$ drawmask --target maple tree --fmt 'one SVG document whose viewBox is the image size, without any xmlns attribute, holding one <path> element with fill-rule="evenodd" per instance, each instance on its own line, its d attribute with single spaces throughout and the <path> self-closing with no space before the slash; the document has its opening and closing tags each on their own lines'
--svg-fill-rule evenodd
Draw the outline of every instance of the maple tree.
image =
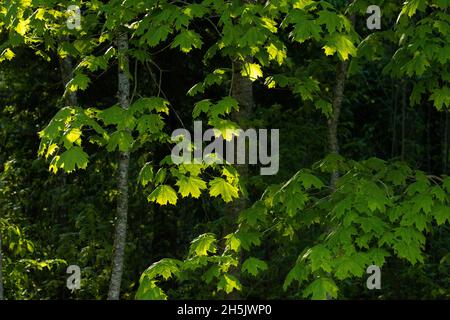
<svg viewBox="0 0 450 320">
<path fill-rule="evenodd" d="M 376 65 L 387 80 L 403 82 L 403 96 L 409 96 L 410 108 L 431 102 L 435 112 L 444 112 L 450 107 L 449 68 L 450 19 L 447 0 L 411 0 L 399 5 L 380 1 L 385 19 L 393 24 L 383 30 L 369 33 L 360 25 L 370 4 L 366 0 L 344 1 L 282 0 L 262 2 L 213 0 L 193 1 L 140 0 L 110 1 L 5 0 L 0 3 L 0 65 L 11 65 L 27 51 L 50 66 L 57 61 L 71 69 L 62 73 L 64 88 L 56 100 L 66 100 L 39 130 L 39 157 L 43 158 L 49 171 L 57 176 L 98 175 L 104 163 L 105 179 L 119 173 L 117 188 L 110 186 L 109 198 L 117 202 L 116 231 L 111 255 L 105 254 L 114 267 L 102 272 L 114 274 L 109 298 L 119 299 L 122 277 L 122 268 L 126 269 L 127 226 L 133 235 L 140 233 L 131 211 L 136 199 L 146 198 L 145 206 L 166 212 L 179 209 L 189 211 L 191 201 L 204 211 L 224 213 L 221 208 L 235 208 L 231 229 L 221 219 L 200 228 L 184 255 L 165 253 L 169 257 L 137 268 L 141 274 L 128 298 L 149 299 L 168 299 L 175 290 L 166 284 L 175 277 L 181 292 L 205 282 L 207 289 L 201 293 L 207 297 L 224 297 L 235 292 L 246 292 L 249 279 L 276 271 L 281 296 L 318 299 L 340 298 L 346 282 L 362 278 L 371 263 L 382 267 L 394 258 L 414 266 L 427 264 L 427 237 L 450 223 L 450 181 L 445 172 L 431 174 L 404 162 L 380 160 L 368 152 L 357 161 L 344 157 L 346 145 L 339 140 L 350 101 L 371 99 L 369 90 L 359 94 L 348 90 L 362 85 L 357 76 Z M 175 164 L 170 155 L 175 142 L 170 134 L 173 129 L 200 120 L 215 130 L 215 137 L 231 140 L 241 127 L 275 125 L 271 118 L 272 109 L 259 106 L 249 114 L 242 95 L 236 94 L 236 77 L 246 82 L 247 88 L 269 99 L 287 99 L 278 92 L 288 95 L 304 109 L 319 119 L 317 127 L 328 124 L 327 143 L 311 142 L 322 151 L 307 166 L 289 163 L 295 168 L 281 179 L 261 181 L 247 169 L 211 161 Z M 189 89 L 179 95 L 178 89 L 163 85 L 164 69 L 158 55 L 163 55 L 172 62 L 172 72 L 182 72 L 182 62 L 198 73 L 198 77 L 189 77 Z M 67 22 L 73 13 L 66 11 L 71 4 L 81 8 L 80 28 L 69 28 Z M 118 96 L 101 101 L 96 92 L 105 90 L 101 79 L 107 79 L 109 93 Z M 8 235 L 7 243 L 20 243 L 32 254 L 34 245 L 29 240 L 14 240 Z M 43 268 L 64 263 L 59 259 L 49 259 L 35 264 Z M 5 219 L 0 230 L 12 230 L 19 238 L 22 234 Z M 100 220 L 89 208 L 86 220 Z M 264 248 L 280 248 L 280 252 L 268 254 Z M 295 137 L 288 148 L 300 149 Z M 276 261 L 285 261 L 287 267 L 280 270 Z M 406 103 L 402 119 L 405 130 Z M 106 235 L 101 241 L 113 243 Z M 281 124 L 293 124 L 295 118 Z M 6 168 L 2 174 L 9 181 Z M 286 156 L 296 155 L 291 149 Z M 110 160 L 119 153 L 119 160 Z"/>
</svg>

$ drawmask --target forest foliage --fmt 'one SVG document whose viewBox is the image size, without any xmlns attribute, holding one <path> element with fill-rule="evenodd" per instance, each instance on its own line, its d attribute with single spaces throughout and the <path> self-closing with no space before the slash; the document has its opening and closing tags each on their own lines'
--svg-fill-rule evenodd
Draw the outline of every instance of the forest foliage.
<svg viewBox="0 0 450 320">
<path fill-rule="evenodd" d="M 0 11 L 0 225 L 4 298 L 9 299 L 102 299 L 120 294 L 122 299 L 222 299 L 226 298 L 293 299 L 347 299 L 450 298 L 450 181 L 449 173 L 450 43 L 449 0 L 365 1 L 276 0 L 272 1 L 218 0 L 189 1 L 147 0 L 1 0 Z M 240 128 L 280 129 L 279 170 L 276 175 L 261 175 L 258 166 L 222 164 L 211 161 L 175 164 L 171 156 L 173 131 L 180 128 L 192 131 L 195 120 L 214 130 L 216 138 L 231 140 Z M 369 291 L 365 286 L 366 268 L 374 264 L 382 268 L 382 290 Z M 82 272 L 81 289 L 70 292 L 65 286 L 67 265 L 80 265 Z M 382 10 L 380 30 L 369 30 L 366 23 L 368 6 L 377 4 Z"/>
</svg>

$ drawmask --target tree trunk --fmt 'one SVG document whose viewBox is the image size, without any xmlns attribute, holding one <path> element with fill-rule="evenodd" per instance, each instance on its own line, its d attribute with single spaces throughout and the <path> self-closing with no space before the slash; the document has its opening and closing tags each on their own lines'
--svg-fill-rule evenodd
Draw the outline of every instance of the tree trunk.
<svg viewBox="0 0 450 320">
<path fill-rule="evenodd" d="M 0 232 L 0 300 L 2 300 L 4 299 L 3 280 L 3 266 L 2 261 L 3 257 L 2 252 L 2 236 Z"/>
<path fill-rule="evenodd" d="M 65 58 L 61 58 L 60 61 L 61 75 L 64 87 L 66 86 L 68 82 L 72 79 L 73 75 L 73 65 L 72 60 L 70 56 L 69 56 Z M 77 104 L 77 97 L 76 92 L 68 91 L 65 97 L 64 105 L 67 106 L 76 106 Z"/>
<path fill-rule="evenodd" d="M 117 215 L 115 223 L 115 232 L 112 271 L 108 295 L 108 300 L 118 300 L 120 296 L 120 292 L 124 260 L 124 251 L 126 243 L 126 236 L 128 209 L 128 184 L 129 152 L 120 152 L 119 156 L 118 181 Z M 129 105 L 130 83 L 126 73 L 128 66 L 128 59 L 127 55 L 128 45 L 128 36 L 125 32 L 118 36 L 117 43 L 119 54 L 122 60 L 122 64 L 119 63 L 118 78 L 118 97 L 120 106 L 124 109 L 128 109 Z"/>
<path fill-rule="evenodd" d="M 67 55 L 67 57 L 59 59 L 60 65 L 61 76 L 63 87 L 65 88 L 67 84 L 73 77 L 73 62 L 71 57 Z M 68 91 L 64 97 L 64 107 L 69 106 L 77 106 L 78 102 L 77 96 L 76 92 Z M 68 208 L 65 206 L 61 206 L 59 212 L 58 219 L 60 219 L 65 226 L 67 224 Z M 65 190 L 67 182 L 67 175 L 64 171 L 62 174 L 62 186 L 61 190 Z"/>
<path fill-rule="evenodd" d="M 332 105 L 334 111 L 328 121 L 329 148 L 330 153 L 335 154 L 339 154 L 339 143 L 338 139 L 337 132 L 341 110 L 344 91 L 346 75 L 347 75 L 348 60 L 340 62 L 337 66 L 336 77 L 336 81 L 334 89 Z M 330 179 L 330 184 L 333 189 L 335 188 L 337 179 L 338 179 L 339 175 L 338 171 L 332 171 Z"/>
<path fill-rule="evenodd" d="M 246 122 L 250 117 L 253 107 L 253 92 L 252 81 L 247 77 L 242 76 L 241 73 L 243 63 L 239 61 L 232 61 L 232 68 L 231 96 L 239 103 L 239 111 L 232 114 L 232 118 L 244 131 L 246 128 Z M 233 228 L 240 212 L 246 208 L 247 202 L 245 196 L 242 196 L 232 202 L 226 207 L 226 224 L 224 228 L 224 234 L 226 235 L 233 232 Z M 239 179 L 244 182 L 248 176 L 248 165 L 246 164 L 235 165 L 239 175 Z M 233 291 L 232 293 L 226 296 L 226 299 L 233 300 L 240 299 L 241 297 L 237 291 Z M 235 147 L 234 160 L 237 156 L 237 151 Z"/>
<path fill-rule="evenodd" d="M 331 154 L 339 154 L 339 142 L 338 140 L 337 131 L 344 93 L 345 81 L 347 73 L 348 61 L 342 61 L 337 65 L 336 76 L 336 81 L 333 94 L 333 99 L 332 104 L 333 112 L 331 116 L 328 120 L 329 150 Z M 332 189 L 335 189 L 337 180 L 339 177 L 339 172 L 335 169 L 330 176 L 330 185 Z M 327 300 L 333 299 L 327 293 Z M 333 231 L 330 227 L 329 232 Z"/>
<path fill-rule="evenodd" d="M 234 112 L 232 115 L 233 120 L 244 130 L 246 129 L 246 122 L 250 117 L 253 107 L 253 92 L 252 81 L 247 77 L 241 76 L 242 62 L 234 61 L 232 66 L 233 72 L 231 87 L 231 94 L 234 99 L 236 99 L 239 105 L 239 112 Z M 245 197 L 241 197 L 233 201 L 229 207 L 229 213 L 228 217 L 232 223 L 237 219 L 239 212 L 244 209 L 246 205 L 246 201 Z M 248 165 L 246 164 L 236 166 L 241 179 L 245 180 L 248 175 Z M 237 150 L 235 150 L 235 159 Z"/>
<path fill-rule="evenodd" d="M 244 125 L 245 120 L 248 120 L 252 112 L 254 100 L 253 96 L 253 92 L 252 81 L 247 77 L 242 76 L 241 72 L 243 67 L 243 63 L 239 61 L 233 61 L 233 78 L 231 86 L 231 93 L 232 97 L 238 101 L 239 105 L 239 112 L 235 112 L 233 115 L 234 120 L 238 122 L 239 125 Z M 252 62 L 249 58 L 247 62 Z"/>
</svg>

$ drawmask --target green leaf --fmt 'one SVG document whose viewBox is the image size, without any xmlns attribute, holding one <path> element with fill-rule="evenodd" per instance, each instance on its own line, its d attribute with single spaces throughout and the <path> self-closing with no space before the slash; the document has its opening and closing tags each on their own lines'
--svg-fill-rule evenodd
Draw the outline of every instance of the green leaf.
<svg viewBox="0 0 450 320">
<path fill-rule="evenodd" d="M 383 249 L 379 248 L 374 248 L 368 252 L 368 254 L 373 263 L 379 267 L 381 267 L 385 262 L 385 258 L 391 255 L 390 254 L 390 253 Z"/>
<path fill-rule="evenodd" d="M 151 47 L 153 47 L 157 45 L 166 39 L 171 31 L 171 29 L 169 25 L 165 24 L 158 27 L 147 32 L 142 36 L 141 41 L 142 42 L 146 41 L 145 42 Z"/>
<path fill-rule="evenodd" d="M 434 105 L 439 112 L 445 108 L 443 107 L 450 108 L 450 87 L 445 86 L 445 87 L 440 88 L 434 90 L 432 95 L 430 96 L 430 100 L 434 101 Z"/>
<path fill-rule="evenodd" d="M 296 94 L 300 94 L 302 100 L 307 101 L 313 101 L 314 95 L 318 92 L 320 91 L 319 82 L 311 77 L 300 81 L 299 81 L 295 84 L 293 88 L 293 92 Z"/>
<path fill-rule="evenodd" d="M 364 264 L 360 262 L 356 254 L 351 256 L 345 256 L 334 261 L 336 270 L 335 275 L 337 279 L 342 280 L 351 276 L 352 275 L 360 277 L 364 274 Z"/>
<path fill-rule="evenodd" d="M 318 13 L 319 16 L 317 20 L 317 23 L 321 25 L 326 25 L 326 27 L 329 33 L 334 33 L 332 32 L 339 31 L 339 33 L 342 29 L 342 23 L 341 18 L 337 13 L 327 10 L 323 10 Z"/>
<path fill-rule="evenodd" d="M 406 14 L 410 17 L 411 17 L 415 14 L 417 10 L 422 11 L 424 11 L 426 7 L 427 3 L 426 0 L 409 0 L 406 2 L 405 3 L 401 12 L 401 14 Z"/>
<path fill-rule="evenodd" d="M 258 276 L 257 275 L 260 271 L 264 271 L 268 269 L 267 263 L 259 259 L 253 257 L 249 257 L 251 258 L 246 259 L 243 264 L 241 270 L 250 274 L 254 276 Z"/>
<path fill-rule="evenodd" d="M 203 277 L 206 283 L 209 284 L 213 281 L 214 278 L 218 278 L 220 275 L 220 267 L 217 265 L 213 265 L 204 273 L 202 277 Z"/>
<path fill-rule="evenodd" d="M 109 142 L 108 140 L 107 150 L 111 152 L 117 149 L 118 148 L 120 152 L 125 152 L 129 151 L 132 145 L 134 140 L 130 132 L 124 130 L 120 130 L 115 132 L 110 136 Z"/>
<path fill-rule="evenodd" d="M 263 76 L 262 70 L 260 65 L 255 63 L 244 63 L 244 64 L 241 71 L 241 75 L 245 77 L 250 77 L 248 78 L 252 81 L 254 81 Z"/>
<path fill-rule="evenodd" d="M 265 28 L 271 32 L 272 33 L 276 33 L 277 31 L 277 24 L 274 20 L 267 17 L 261 17 L 260 20 L 261 26 Z"/>
<path fill-rule="evenodd" d="M 423 74 L 429 66 L 430 68 L 430 63 L 425 54 L 424 53 L 416 52 L 411 60 L 405 65 L 406 73 L 408 76 L 412 76 L 415 74 L 419 76 L 423 75 Z"/>
<path fill-rule="evenodd" d="M 450 177 L 445 177 L 442 184 L 444 188 L 445 188 L 448 193 L 450 193 Z"/>
<path fill-rule="evenodd" d="M 143 277 L 140 282 L 140 284 L 138 290 L 136 294 L 136 299 L 141 300 L 167 300 L 167 295 L 156 285 L 156 281 L 152 280 L 147 277 Z"/>
<path fill-rule="evenodd" d="M 147 277 L 152 280 L 159 276 L 163 277 L 164 280 L 168 280 L 173 275 L 179 272 L 179 268 L 181 261 L 174 259 L 165 258 L 154 263 L 149 267 L 145 270 L 142 276 Z"/>
<path fill-rule="evenodd" d="M 234 122 L 229 120 L 217 118 L 211 118 L 208 122 L 213 128 L 216 137 L 220 137 L 221 135 L 226 141 L 230 141 L 234 138 L 232 137 L 238 136 L 239 132 L 239 126 Z"/>
<path fill-rule="evenodd" d="M 78 146 L 74 146 L 64 152 L 59 156 L 57 156 L 53 159 L 56 159 L 56 168 L 53 169 L 56 174 L 57 168 L 61 168 L 66 172 L 70 172 L 74 171 L 77 167 L 81 169 L 86 169 L 88 162 L 88 155 L 84 152 L 82 148 Z"/>
<path fill-rule="evenodd" d="M 183 11 L 183 13 L 190 17 L 195 18 L 200 18 L 204 16 L 208 11 L 207 7 L 201 4 L 197 4 L 193 3 L 195 4 L 190 4 L 186 6 L 186 7 Z"/>
<path fill-rule="evenodd" d="M 237 237 L 236 233 L 231 233 L 233 234 L 230 234 L 225 237 L 226 241 L 226 244 L 229 249 L 235 252 L 239 252 L 239 250 L 241 246 L 241 240 Z"/>
<path fill-rule="evenodd" d="M 191 256 L 207 256 L 209 252 L 214 254 L 217 250 L 217 241 L 215 235 L 211 233 L 207 233 L 199 236 L 191 242 L 191 245 L 189 251 Z"/>
<path fill-rule="evenodd" d="M 287 57 L 286 49 L 284 46 L 281 48 L 277 47 L 275 44 L 271 43 L 266 47 L 267 52 L 269 55 L 269 60 L 275 60 L 281 66 Z"/>
<path fill-rule="evenodd" d="M 432 213 L 434 216 L 438 225 L 442 225 L 443 224 L 447 221 L 450 222 L 450 209 L 448 206 L 440 205 L 433 209 Z"/>
<path fill-rule="evenodd" d="M 145 97 L 137 100 L 131 105 L 129 109 L 132 114 L 137 113 L 143 113 L 147 111 L 155 111 L 159 113 L 162 113 L 169 114 L 169 102 L 166 100 L 162 98 L 158 97 Z"/>
<path fill-rule="evenodd" d="M 235 290 L 239 291 L 243 288 L 242 287 L 239 281 L 235 276 L 228 274 L 224 274 L 220 277 L 218 285 L 218 291 L 222 290 L 226 292 L 228 294 Z"/>
<path fill-rule="evenodd" d="M 422 211 L 426 213 L 430 213 L 434 202 L 430 194 L 421 194 L 417 195 L 414 199 L 414 203 L 413 210 L 417 213 L 419 213 L 421 209 Z"/>
<path fill-rule="evenodd" d="M 19 34 L 23 36 L 27 33 L 26 32 L 30 29 L 30 20 L 26 19 L 28 20 L 19 20 L 19 22 L 15 28 L 15 31 Z"/>
<path fill-rule="evenodd" d="M 148 114 L 141 116 L 137 121 L 137 129 L 141 135 L 142 134 L 148 132 L 152 134 L 160 133 L 164 126 L 164 122 L 162 117 L 158 114 Z"/>
<path fill-rule="evenodd" d="M 414 228 L 412 227 L 403 227 L 396 228 L 394 234 L 396 238 L 393 244 L 393 247 L 399 257 L 404 258 L 414 265 L 418 261 L 423 263 L 424 259 L 422 255 L 422 249 L 425 243 L 425 236 Z"/>
<path fill-rule="evenodd" d="M 344 61 L 348 59 L 350 55 L 355 57 L 357 52 L 356 48 L 351 40 L 348 35 L 340 34 L 335 34 L 328 37 L 326 41 L 326 44 L 323 48 L 326 55 L 332 55 L 337 52 L 339 57 Z"/>
<path fill-rule="evenodd" d="M 239 220 L 240 222 L 245 221 L 245 223 L 252 227 L 256 227 L 258 223 L 258 222 L 262 222 L 265 220 L 267 213 L 267 209 L 263 203 L 259 201 L 257 201 L 253 206 L 249 208 L 242 211 L 239 216 Z"/>
<path fill-rule="evenodd" d="M 287 275 L 285 280 L 283 284 L 283 290 L 286 291 L 293 282 L 296 281 L 300 284 L 304 281 L 308 279 L 309 273 L 308 268 L 303 264 L 301 264 L 297 263 L 289 272 Z"/>
<path fill-rule="evenodd" d="M 321 110 L 324 115 L 328 117 L 327 118 L 331 116 L 332 114 L 333 109 L 332 108 L 332 104 L 326 100 L 320 99 L 315 103 L 315 107 L 320 110 Z"/>
<path fill-rule="evenodd" d="M 190 195 L 194 198 L 198 198 L 200 195 L 202 190 L 207 188 L 206 184 L 204 181 L 197 177 L 188 176 L 181 176 L 179 180 L 176 183 L 177 186 L 179 186 L 179 193 L 183 196 L 181 197 L 186 197 Z"/>
<path fill-rule="evenodd" d="M 309 253 L 309 258 L 311 262 L 311 269 L 313 272 L 320 269 L 324 270 L 326 272 L 331 272 L 331 264 L 332 260 L 331 257 L 331 253 L 329 249 L 322 245 L 317 245 L 313 247 L 312 247 Z"/>
<path fill-rule="evenodd" d="M 167 170 L 165 168 L 161 168 L 157 171 L 154 181 L 155 179 L 155 184 L 160 184 L 164 183 L 167 174 Z"/>
<path fill-rule="evenodd" d="M 248 26 L 245 30 L 241 28 L 244 34 L 238 37 L 235 37 L 233 40 L 237 42 L 238 46 L 244 47 L 248 46 L 249 47 L 254 47 L 260 45 L 264 42 L 265 39 L 263 31 L 262 33 L 260 28 L 253 26 Z"/>
<path fill-rule="evenodd" d="M 176 193 L 174 189 L 170 186 L 166 185 L 159 185 L 147 198 L 149 202 L 155 202 L 161 205 L 171 204 L 175 205 L 176 203 L 178 198 Z"/>
<path fill-rule="evenodd" d="M 146 163 L 142 168 L 140 171 L 138 178 L 138 180 L 141 184 L 141 185 L 145 187 L 149 182 L 151 182 L 154 176 L 153 170 L 153 166 L 149 163 Z"/>
<path fill-rule="evenodd" d="M 6 59 L 7 60 L 11 60 L 13 59 L 15 55 L 13 51 L 10 50 L 12 49 L 6 48 L 0 55 L 0 62 L 1 62 Z"/>
<path fill-rule="evenodd" d="M 81 144 L 81 140 L 80 138 L 82 133 L 80 129 L 78 128 L 71 128 L 66 131 L 63 136 L 63 140 L 65 148 L 68 149 L 72 147 L 73 143 L 77 143 L 79 145 Z"/>
<path fill-rule="evenodd" d="M 98 117 L 107 125 L 112 125 L 112 124 L 116 125 L 122 122 L 126 116 L 127 111 L 117 105 L 114 105 L 114 106 L 98 112 Z"/>
<path fill-rule="evenodd" d="M 257 246 L 261 244 L 261 242 L 260 238 L 261 234 L 256 232 L 248 232 L 240 231 L 236 233 L 236 237 L 239 239 L 241 247 L 245 250 L 250 251 L 251 247 L 255 244 Z"/>
<path fill-rule="evenodd" d="M 186 53 L 190 52 L 193 48 L 199 49 L 202 45 L 202 41 L 199 34 L 190 30 L 183 30 L 182 32 L 175 37 L 174 41 L 171 46 L 171 48 L 173 48 L 180 47 L 181 51 Z"/>
<path fill-rule="evenodd" d="M 205 100 L 200 101 L 195 104 L 192 112 L 193 118 L 198 118 L 198 117 L 202 112 L 206 114 L 208 114 L 210 109 L 212 105 L 211 101 L 209 99 L 205 99 Z"/>
<path fill-rule="evenodd" d="M 219 101 L 218 103 L 211 108 L 210 109 L 210 115 L 213 117 L 217 117 L 220 115 L 224 115 L 228 114 L 234 110 L 239 110 L 239 108 L 237 100 L 231 97 L 227 96 Z"/>
<path fill-rule="evenodd" d="M 66 85 L 66 90 L 72 92 L 74 92 L 80 90 L 85 90 L 88 86 L 90 82 L 90 81 L 89 77 L 83 74 L 79 73 L 77 74 L 76 74 L 74 78 L 69 81 Z"/>
<path fill-rule="evenodd" d="M 221 178 L 215 178 L 215 179 L 209 182 L 210 188 L 210 195 L 214 197 L 221 196 L 222 198 L 225 202 L 229 202 L 233 200 L 233 198 L 238 198 L 238 188 L 229 183 L 223 179 Z"/>
<path fill-rule="evenodd" d="M 324 185 L 322 181 L 320 179 L 313 175 L 309 173 L 305 172 L 301 172 L 299 175 L 299 179 L 305 189 L 310 189 L 311 187 L 318 188 L 322 188 Z"/>
<path fill-rule="evenodd" d="M 371 216 L 369 217 L 361 217 L 356 221 L 361 224 L 361 229 L 366 233 L 375 232 L 375 234 L 380 235 L 383 233 L 386 227 L 386 223 L 382 220 L 379 218 L 375 216 Z"/>
<path fill-rule="evenodd" d="M 296 9 L 304 9 L 308 6 L 312 4 L 314 4 L 317 2 L 314 0 L 298 0 L 293 3 L 293 8 Z"/>
<path fill-rule="evenodd" d="M 326 300 L 329 296 L 333 298 L 337 298 L 338 288 L 332 279 L 323 277 L 321 277 L 313 282 L 304 290 L 303 295 L 305 297 L 311 296 L 312 300 Z"/>
<path fill-rule="evenodd" d="M 299 10 L 295 10 L 290 13 L 288 17 L 289 21 L 294 24 L 294 28 L 290 35 L 293 39 L 295 41 L 302 43 L 309 39 L 313 39 L 317 41 L 321 39 L 321 27 L 315 21 L 311 19 L 310 15 L 308 15 Z"/>
</svg>

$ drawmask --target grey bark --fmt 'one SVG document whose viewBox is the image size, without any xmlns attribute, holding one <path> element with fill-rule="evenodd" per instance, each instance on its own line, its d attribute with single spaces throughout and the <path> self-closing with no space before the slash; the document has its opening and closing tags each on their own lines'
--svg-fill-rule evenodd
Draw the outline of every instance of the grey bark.
<svg viewBox="0 0 450 320">
<path fill-rule="evenodd" d="M 252 81 L 247 77 L 242 76 L 241 72 L 243 67 L 242 62 L 238 61 L 233 61 L 233 78 L 231 86 L 231 91 L 232 97 L 238 101 L 240 107 L 239 112 L 234 113 L 233 116 L 234 120 L 240 122 L 249 118 L 252 112 L 254 100 L 253 96 L 253 92 Z M 248 62 L 251 62 L 251 59 L 248 59 Z M 240 123 L 241 126 L 245 124 Z"/>
<path fill-rule="evenodd" d="M 332 104 L 333 112 L 331 116 L 328 120 L 329 151 L 330 153 L 339 154 L 339 143 L 337 133 L 343 98 L 348 65 L 348 60 L 340 62 L 337 66 L 336 75 L 336 81 L 334 89 L 333 98 Z M 335 188 L 337 179 L 338 179 L 339 175 L 338 171 L 332 171 L 330 179 L 330 184 L 332 188 Z"/>
<path fill-rule="evenodd" d="M 61 73 L 61 75 L 64 87 L 66 87 L 67 83 L 72 79 L 73 75 L 73 65 L 72 60 L 70 56 L 68 56 L 68 57 L 60 59 Z M 64 104 L 65 102 L 65 106 L 76 106 L 77 104 L 77 97 L 76 92 L 70 92 L 72 91 L 66 93 Z"/>
<path fill-rule="evenodd" d="M 72 57 L 68 56 L 67 57 L 59 59 L 61 76 L 63 87 L 66 88 L 67 84 L 73 77 L 73 62 Z M 69 106 L 77 106 L 78 102 L 76 92 L 67 91 L 64 97 L 63 105 L 64 107 Z M 64 206 L 60 206 L 59 218 L 63 221 L 67 221 L 68 209 Z M 66 185 L 67 181 L 67 173 L 62 173 L 62 186 L 61 190 L 65 190 Z M 52 221 L 55 218 L 52 212 Z M 66 41 L 67 39 L 63 37 L 62 41 Z"/>
<path fill-rule="evenodd" d="M 230 94 L 238 103 L 239 107 L 239 111 L 231 113 L 231 117 L 242 129 L 246 129 L 246 124 L 251 114 L 253 106 L 253 92 L 252 81 L 247 77 L 242 76 L 241 72 L 243 67 L 243 61 L 232 61 L 232 76 L 230 90 Z M 234 225 L 238 218 L 239 212 L 245 209 L 247 202 L 244 196 L 242 196 L 230 203 L 225 210 L 225 224 L 223 228 L 223 232 L 224 236 L 234 231 Z M 241 180 L 245 180 L 248 175 L 248 165 L 244 164 L 236 165 L 235 166 Z M 224 297 L 228 300 L 235 300 L 240 299 L 240 294 L 236 290 Z M 238 277 L 236 270 L 230 272 L 235 276 Z M 237 151 L 235 148 L 234 159 L 237 157 Z M 251 61 L 249 57 L 247 61 Z"/>
<path fill-rule="evenodd" d="M 246 129 L 246 123 L 249 119 L 253 108 L 253 92 L 252 81 L 247 77 L 241 75 L 243 64 L 241 61 L 232 61 L 232 68 L 231 95 L 238 103 L 239 107 L 239 111 L 232 114 L 232 118 L 242 129 Z M 226 210 L 227 217 L 226 218 L 227 223 L 224 229 L 224 234 L 229 234 L 232 230 L 233 223 L 237 221 L 239 213 L 246 208 L 247 202 L 245 197 L 241 197 L 230 203 Z M 248 176 L 248 164 L 243 164 L 239 165 L 235 165 L 241 180 L 245 180 Z M 236 300 L 241 298 L 239 293 L 237 291 L 233 291 L 232 293 L 226 296 L 226 299 L 231 300 Z M 231 272 L 234 276 L 238 276 L 236 272 Z M 235 149 L 235 160 L 237 155 Z"/>
<path fill-rule="evenodd" d="M 331 116 L 328 120 L 329 151 L 330 153 L 335 154 L 339 154 L 339 143 L 338 139 L 337 132 L 344 94 L 345 82 L 347 74 L 348 60 L 346 61 L 342 61 L 337 65 L 336 76 L 336 81 L 333 94 L 333 99 L 332 104 L 333 112 Z M 339 177 L 339 172 L 335 169 L 330 176 L 330 185 L 332 189 L 335 189 L 337 180 Z M 327 300 L 333 299 L 327 293 Z M 328 231 L 331 232 L 332 228 Z"/>
<path fill-rule="evenodd" d="M 232 118 L 243 130 L 247 127 L 246 123 L 250 118 L 252 111 L 254 102 L 252 81 L 247 77 L 241 76 L 242 66 L 242 62 L 233 61 L 233 71 L 231 87 L 231 95 L 238 103 L 239 107 L 239 111 L 232 114 Z M 230 213 L 229 218 L 235 221 L 240 211 L 244 209 L 246 205 L 246 201 L 244 197 L 240 197 L 240 198 L 232 202 L 229 208 Z M 243 164 L 241 165 L 237 165 L 237 169 L 241 179 L 245 179 L 248 175 L 248 164 Z"/>
<path fill-rule="evenodd" d="M 119 300 L 124 261 L 124 254 L 126 242 L 127 221 L 128 211 L 128 180 L 129 160 L 130 156 L 129 152 L 119 152 L 118 185 L 117 214 L 115 224 L 115 231 L 113 257 L 112 271 L 108 295 L 108 300 Z M 118 78 L 118 98 L 120 106 L 124 109 L 129 109 L 130 82 L 125 71 L 129 64 L 127 55 L 128 45 L 128 35 L 124 33 L 118 36 L 117 41 L 118 50 L 123 60 L 123 67 L 119 63 Z"/>
</svg>

